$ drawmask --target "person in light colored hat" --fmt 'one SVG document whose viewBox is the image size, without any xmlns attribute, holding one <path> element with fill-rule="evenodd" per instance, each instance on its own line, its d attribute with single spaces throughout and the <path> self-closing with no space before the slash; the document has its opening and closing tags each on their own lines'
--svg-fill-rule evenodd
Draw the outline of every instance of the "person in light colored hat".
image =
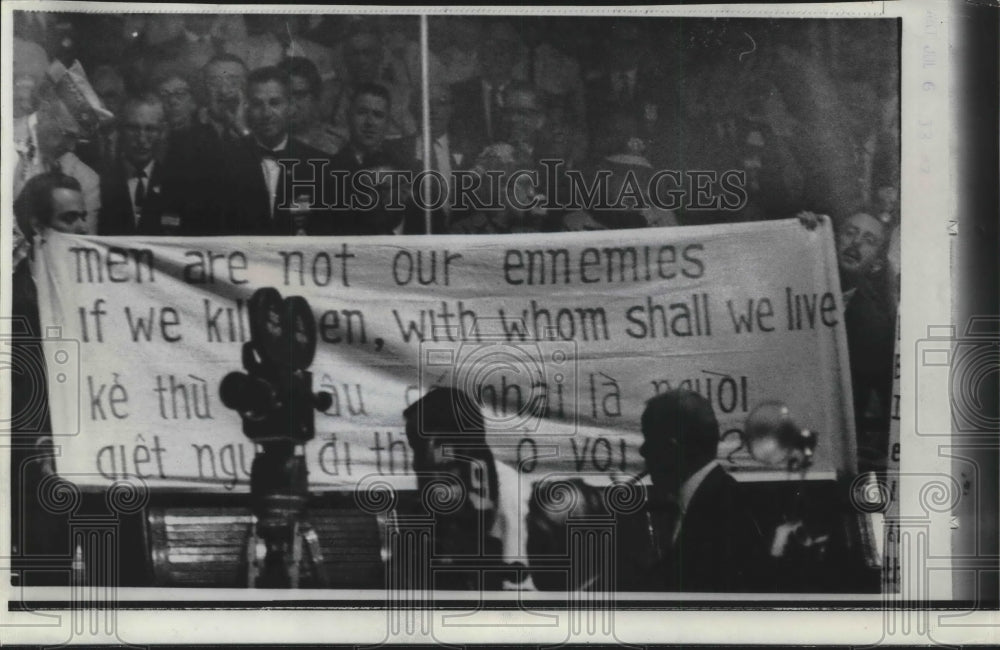
<svg viewBox="0 0 1000 650">
<path fill-rule="evenodd" d="M 27 25 L 27 20 L 33 12 L 14 11 L 14 34 L 12 55 L 14 90 L 13 117 L 17 118 L 30 114 L 37 109 L 37 91 L 44 82 L 49 65 L 49 56 L 39 42 L 31 39 L 31 31 Z"/>
<path fill-rule="evenodd" d="M 86 207 L 86 233 L 97 233 L 97 215 L 100 209 L 100 179 L 97 173 L 81 161 L 74 152 L 80 133 L 80 126 L 62 103 L 56 98 L 47 98 L 42 100 L 37 111 L 14 120 L 13 137 L 18 158 L 14 173 L 13 194 L 16 198 L 31 178 L 47 171 L 58 171 L 75 179 L 81 187 Z"/>
</svg>

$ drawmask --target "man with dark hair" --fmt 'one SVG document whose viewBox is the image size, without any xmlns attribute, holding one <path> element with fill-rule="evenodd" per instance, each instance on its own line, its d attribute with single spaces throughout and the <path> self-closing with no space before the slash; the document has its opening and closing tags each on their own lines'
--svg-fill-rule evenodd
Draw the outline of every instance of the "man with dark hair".
<svg viewBox="0 0 1000 650">
<path fill-rule="evenodd" d="M 11 379 L 10 383 L 11 483 L 12 544 L 15 557 L 47 556 L 46 567 L 55 570 L 31 572 L 31 582 L 35 584 L 67 584 L 71 556 L 66 518 L 45 507 L 40 498 L 40 482 L 56 473 L 53 458 L 45 359 L 39 341 L 45 333 L 40 322 L 37 291 L 32 278 L 30 265 L 35 246 L 42 245 L 48 232 L 86 234 L 86 210 L 80 184 L 75 178 L 57 171 L 40 173 L 28 180 L 13 205 L 17 227 L 15 231 L 14 269 L 11 287 Z"/>
<path fill-rule="evenodd" d="M 406 212 L 404 208 L 390 210 L 393 214 L 387 213 L 381 200 L 376 205 L 366 208 L 356 204 L 362 197 L 357 191 L 357 173 L 362 172 L 371 173 L 377 170 L 404 170 L 408 168 L 399 160 L 399 155 L 385 146 L 391 108 L 391 100 L 388 90 L 381 85 L 364 83 L 357 86 L 348 111 L 349 141 L 332 159 L 331 168 L 335 171 L 347 171 L 349 175 L 346 181 L 347 191 L 336 206 L 338 213 L 330 228 L 331 234 L 350 235 L 379 235 L 392 234 L 399 229 Z M 400 186 L 401 199 L 405 199 L 405 187 Z"/>
<path fill-rule="evenodd" d="M 37 245 L 43 245 L 48 232 L 86 234 L 86 210 L 80 184 L 76 179 L 57 171 L 41 173 L 29 179 L 13 204 L 16 226 L 14 233 L 12 296 L 12 317 L 27 331 L 15 332 L 30 337 L 39 337 L 43 334 L 39 322 L 37 294 L 29 267 Z M 27 352 L 39 354 L 38 361 L 30 366 L 31 370 L 12 373 L 12 414 L 19 416 L 30 414 L 31 418 L 19 422 L 16 416 L 11 425 L 25 426 L 32 431 L 49 431 L 47 401 L 42 408 L 33 408 L 40 395 L 46 396 L 44 379 L 33 375 L 33 369 L 44 369 L 44 361 L 40 358 L 40 351 L 33 347 Z"/>
<path fill-rule="evenodd" d="M 540 133 L 546 124 L 546 111 L 541 95 L 536 88 L 526 82 L 513 82 L 505 87 L 503 94 L 503 104 L 499 112 L 499 128 L 496 134 L 496 141 L 505 142 L 514 146 L 525 160 L 534 162 Z"/>
<path fill-rule="evenodd" d="M 844 319 L 849 354 L 859 458 L 859 467 L 862 471 L 884 469 L 888 450 L 888 433 L 891 399 L 896 308 L 885 290 L 886 254 L 892 228 L 890 216 L 869 211 L 855 213 L 837 226 L 837 255 L 845 306 Z"/>
<path fill-rule="evenodd" d="M 40 338 L 43 334 L 39 321 L 37 294 L 29 266 L 37 246 L 43 245 L 47 234 L 51 232 L 85 234 L 87 213 L 80 183 L 74 178 L 57 171 L 40 173 L 29 179 L 13 204 L 16 226 L 14 234 L 12 294 L 12 316 L 25 330 L 13 333 Z M 11 413 L 17 416 L 32 415 L 26 420 L 12 419 L 12 426 L 23 426 L 32 431 L 49 432 L 47 401 L 43 399 L 41 408 L 34 408 L 40 395 L 46 397 L 44 377 L 40 378 L 34 374 L 34 369 L 44 369 L 44 362 L 37 347 L 27 348 L 29 355 L 38 353 L 37 363 L 32 363 L 27 371 L 12 373 L 12 394 Z"/>
<path fill-rule="evenodd" d="M 203 119 L 171 135 L 167 158 L 164 162 L 168 177 L 177 179 L 178 187 L 183 188 L 183 194 L 178 196 L 179 223 L 178 233 L 184 235 L 225 235 L 240 234 L 243 228 L 242 221 L 229 207 L 230 197 L 228 176 L 232 149 L 236 142 L 250 134 L 246 122 L 246 67 L 239 58 L 228 54 L 220 54 L 207 63 L 201 70 L 202 83 L 206 102 Z"/>
<path fill-rule="evenodd" d="M 499 488 L 496 462 L 486 441 L 484 420 L 480 408 L 466 392 L 458 389 L 442 387 L 433 389 L 404 410 L 407 438 L 413 453 L 413 468 L 417 476 L 418 489 L 425 498 L 433 495 L 425 493 L 445 485 L 449 486 L 444 499 L 423 498 L 435 520 L 433 540 L 433 559 L 445 565 L 464 559 L 474 562 L 490 556 L 497 563 L 501 563 L 502 543 L 497 531 Z M 437 589 L 497 589 L 505 576 L 497 570 L 480 573 L 477 569 L 435 572 L 431 587 Z"/>
<path fill-rule="evenodd" d="M 350 105 L 348 117 L 349 135 L 349 144 L 337 159 L 350 163 L 352 157 L 357 165 L 370 165 L 383 158 L 386 154 L 384 150 L 392 101 L 389 91 L 383 85 L 372 83 L 364 83 L 356 86 Z"/>
<path fill-rule="evenodd" d="M 322 118 L 323 106 L 321 102 L 322 80 L 316 67 L 309 59 L 301 57 L 289 57 L 278 66 L 288 77 L 291 106 L 290 116 L 291 133 L 294 138 L 331 156 L 337 153 L 343 145 L 346 139 L 342 133 Z"/>
<path fill-rule="evenodd" d="M 239 57 L 229 54 L 220 54 L 211 59 L 202 69 L 202 82 L 206 95 L 206 111 L 207 123 L 212 126 L 221 137 L 232 137 L 246 134 L 246 88 L 248 69 Z"/>
<path fill-rule="evenodd" d="M 87 214 L 80 183 L 75 178 L 57 171 L 40 173 L 28 180 L 15 201 L 13 206 L 17 225 L 26 239 L 30 241 L 36 235 L 44 235 L 48 230 L 67 233 L 85 234 Z"/>
<path fill-rule="evenodd" d="M 716 460 L 719 437 L 719 426 L 710 403 L 700 394 L 686 390 L 672 390 L 648 400 L 641 419 L 644 442 L 640 450 L 651 478 L 650 506 L 657 549 L 662 559 L 664 589 L 674 591 L 732 592 L 761 590 L 759 576 L 766 557 L 763 536 L 748 508 L 738 484 Z"/>
<path fill-rule="evenodd" d="M 152 86 L 163 102 L 167 125 L 171 132 L 178 132 L 189 128 L 195 121 L 199 106 L 195 93 L 195 87 L 193 81 L 185 69 L 167 64 L 160 64 L 152 73 Z"/>
<path fill-rule="evenodd" d="M 230 150 L 228 179 L 230 222 L 240 223 L 240 234 L 313 234 L 315 221 L 327 221 L 329 216 L 324 205 L 326 194 L 323 189 L 330 159 L 323 152 L 290 138 L 290 109 L 288 76 L 276 67 L 254 70 L 248 78 L 246 116 L 250 134 L 235 141 Z"/>
<path fill-rule="evenodd" d="M 387 64 L 387 54 L 383 35 L 375 21 L 365 18 L 353 20 L 343 45 L 344 75 L 340 97 L 333 112 L 335 125 L 342 128 L 349 126 L 354 100 L 359 94 L 363 86 L 375 84 L 384 88 L 389 96 L 386 132 L 391 138 L 411 135 L 417 131 L 417 123 L 409 109 L 409 96 L 420 91 L 417 80 L 411 80 Z"/>
<path fill-rule="evenodd" d="M 125 100 L 119 124 L 120 157 L 101 172 L 101 210 L 98 217 L 98 233 L 104 235 L 164 234 L 180 223 L 177 216 L 168 214 L 165 202 L 163 167 L 160 163 L 167 129 L 163 104 L 158 96 L 150 94 Z M 171 219 L 179 222 L 174 224 Z"/>
</svg>

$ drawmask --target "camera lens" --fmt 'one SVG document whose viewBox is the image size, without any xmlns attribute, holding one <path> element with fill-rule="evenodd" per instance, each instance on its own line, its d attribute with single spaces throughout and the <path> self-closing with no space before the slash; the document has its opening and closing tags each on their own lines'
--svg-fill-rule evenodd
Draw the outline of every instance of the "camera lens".
<svg viewBox="0 0 1000 650">
<path fill-rule="evenodd" d="M 265 380 L 251 377 L 245 373 L 233 372 L 225 376 L 220 385 L 220 398 L 225 406 L 237 411 L 243 417 L 249 419 L 260 419 L 275 408 L 277 400 L 272 386 Z"/>
</svg>

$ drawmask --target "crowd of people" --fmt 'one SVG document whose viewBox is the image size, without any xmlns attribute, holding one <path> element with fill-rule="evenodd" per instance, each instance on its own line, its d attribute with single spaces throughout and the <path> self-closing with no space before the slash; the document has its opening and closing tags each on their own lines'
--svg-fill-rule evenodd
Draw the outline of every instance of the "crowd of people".
<svg viewBox="0 0 1000 650">
<path fill-rule="evenodd" d="M 423 97 L 419 19 L 411 16 L 57 13 L 18 11 L 14 13 L 14 85 L 15 309 L 38 326 L 27 263 L 33 245 L 49 230 L 98 235 L 379 235 L 435 233 L 487 234 L 662 227 L 829 215 L 836 231 L 862 469 L 884 469 L 891 402 L 893 336 L 898 295 L 899 197 L 898 22 L 886 21 L 816 21 L 470 16 L 436 16 L 429 18 L 429 93 Z M 464 201 L 454 184 L 460 172 L 510 181 L 494 200 Z M 392 172 L 436 171 L 445 182 L 434 206 L 422 204 L 417 185 L 392 186 Z M 560 193 L 574 197 L 574 180 L 606 178 L 609 201 L 545 201 Z M 368 205 L 350 200 L 362 173 L 374 173 Z M 426 106 L 431 144 L 423 143 Z M 541 182 L 527 181 L 520 171 L 537 172 Z M 664 206 L 659 191 L 678 200 Z"/>
<path fill-rule="evenodd" d="M 899 184 L 897 28 L 893 21 L 803 21 L 440 16 L 429 18 L 429 148 L 422 141 L 423 107 L 418 18 L 403 16 L 83 14 L 15 12 L 14 79 L 15 198 L 32 176 L 52 172 L 74 178 L 84 203 L 70 229 L 97 235 L 356 235 L 541 232 L 671 226 L 783 218 L 806 212 L 830 215 L 838 232 L 859 429 L 887 429 L 892 340 L 898 284 L 887 263 L 898 258 Z M 360 173 L 437 171 L 444 182 L 432 207 L 413 198 L 419 188 L 371 176 L 368 205 L 351 200 Z M 455 186 L 460 171 L 481 179 L 497 173 L 494 196 L 461 196 Z M 586 203 L 579 193 L 604 174 L 607 192 Z M 22 214 L 16 259 L 23 257 L 30 217 Z M 521 170 L 538 172 L 537 179 L 503 183 Z M 882 57 L 885 66 L 858 65 Z M 884 449 L 883 433 L 873 448 Z"/>
<path fill-rule="evenodd" d="M 442 16 L 429 18 L 429 160 L 425 160 L 419 19 L 405 16 L 71 14 L 15 13 L 15 140 L 19 157 L 15 194 L 28 176 L 55 167 L 79 180 L 87 201 L 86 232 L 101 234 L 379 234 L 428 232 L 427 215 L 408 198 L 403 209 L 388 210 L 381 192 L 375 205 L 362 210 L 327 184 L 330 171 L 433 170 L 452 182 L 455 172 L 540 171 L 543 182 L 517 185 L 524 198 L 550 199 L 527 210 L 511 195 L 484 206 L 457 197 L 453 181 L 433 208 L 430 231 L 458 233 L 526 232 L 683 225 L 783 218 L 805 209 L 843 219 L 860 210 L 898 220 L 898 80 L 890 57 L 884 68 L 850 66 L 852 49 L 895 52 L 894 23 L 845 25 L 830 38 L 846 65 L 820 60 L 813 27 L 772 21 L 720 21 Z M 610 173 L 609 194 L 613 200 L 637 178 L 638 196 L 599 205 L 552 199 L 575 172 L 588 180 Z M 734 195 L 717 179 L 726 172 L 737 172 Z M 560 161 L 558 171 L 545 175 L 542 160 Z M 317 169 L 323 179 L 299 194 Z M 661 169 L 673 174 L 650 183 Z"/>
</svg>

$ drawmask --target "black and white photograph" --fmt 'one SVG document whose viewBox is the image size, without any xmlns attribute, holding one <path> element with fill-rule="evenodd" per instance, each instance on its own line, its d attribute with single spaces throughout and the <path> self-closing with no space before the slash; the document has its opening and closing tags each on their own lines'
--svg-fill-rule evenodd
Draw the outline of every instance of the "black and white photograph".
<svg viewBox="0 0 1000 650">
<path fill-rule="evenodd" d="M 739 607 L 889 607 L 892 602 L 962 600 L 975 610 L 997 573 L 959 580 L 951 560 L 916 589 L 913 575 L 960 548 L 978 530 L 996 530 L 996 515 L 972 503 L 989 472 L 942 450 L 953 433 L 994 429 L 996 359 L 982 353 L 997 320 L 949 321 L 947 252 L 918 261 L 927 212 L 947 204 L 946 122 L 932 115 L 949 100 L 933 59 L 948 40 L 920 45 L 936 37 L 927 14 L 846 2 L 842 11 L 637 11 L 381 8 L 129 5 L 5 3 L 3 113 L 3 294 L 4 446 L 9 457 L 4 587 L 14 611 L 194 607 L 252 610 L 269 606 L 411 611 L 410 624 L 432 608 L 526 612 L 537 607 L 589 612 L 591 624 L 622 610 Z M 946 410 L 958 363 L 978 364 L 965 402 Z M 937 324 L 966 332 L 965 344 L 934 331 Z M 924 280 L 932 269 L 945 269 L 939 285 Z"/>
</svg>

